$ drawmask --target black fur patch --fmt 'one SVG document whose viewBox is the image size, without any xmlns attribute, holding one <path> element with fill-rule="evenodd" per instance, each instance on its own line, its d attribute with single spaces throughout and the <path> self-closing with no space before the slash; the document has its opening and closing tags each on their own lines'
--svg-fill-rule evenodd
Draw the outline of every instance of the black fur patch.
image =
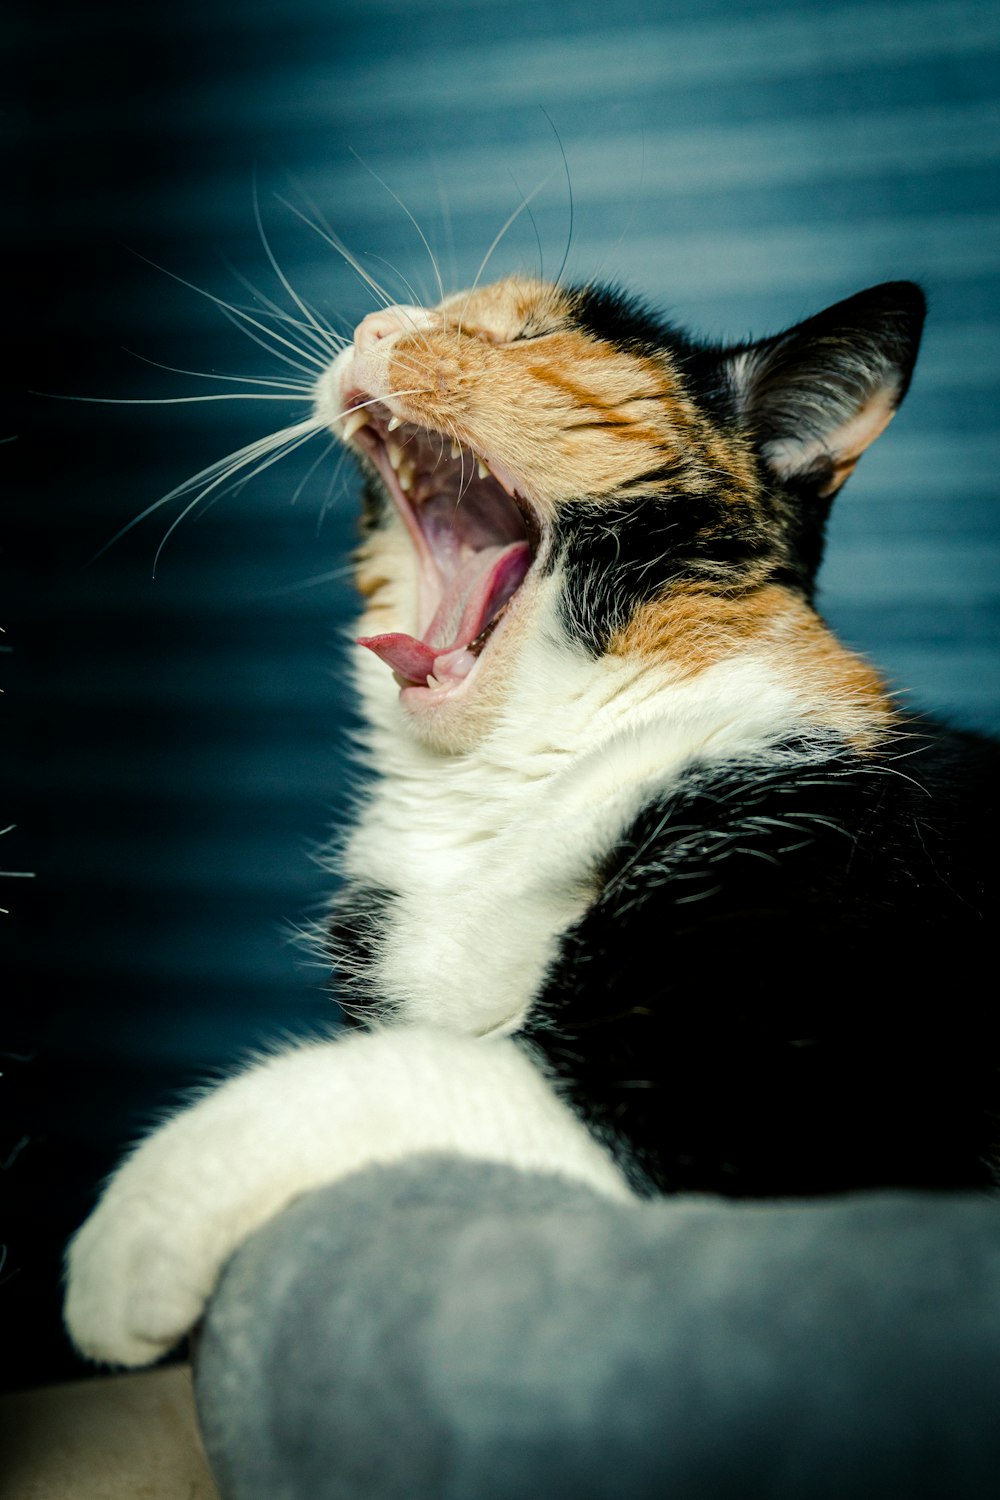
<svg viewBox="0 0 1000 1500">
<path fill-rule="evenodd" d="M 614 632 L 624 627 L 638 607 L 659 597 L 672 584 L 683 582 L 710 583 L 732 592 L 753 583 L 800 579 L 787 568 L 779 530 L 764 523 L 765 508 L 734 513 L 714 498 L 684 495 L 681 477 L 674 486 L 663 472 L 664 499 L 618 500 L 596 504 L 581 502 L 564 507 L 556 523 L 551 565 L 561 561 L 566 579 L 560 607 L 568 634 L 596 656 L 604 653 Z"/>
<path fill-rule="evenodd" d="M 576 326 L 596 338 L 626 352 L 656 357 L 664 351 L 679 352 L 688 348 L 688 339 L 664 317 L 646 305 L 642 300 L 615 284 L 580 286 L 569 291 L 570 315 Z"/>
<path fill-rule="evenodd" d="M 875 764 L 847 752 L 811 764 L 786 746 L 784 765 L 738 764 L 689 775 L 673 795 L 647 807 L 617 844 L 603 871 L 603 893 L 563 942 L 527 1031 L 597 1130 L 620 1143 L 633 1168 L 657 1189 L 762 1196 L 810 1194 L 879 1186 L 984 1187 L 994 1182 L 1000 1131 L 1000 1015 L 981 978 L 994 972 L 992 918 L 997 909 L 997 879 L 982 850 L 997 848 L 997 747 L 973 736 L 948 735 L 936 742 L 915 733 Z"/>
<path fill-rule="evenodd" d="M 338 892 L 332 907 L 326 930 L 326 950 L 334 968 L 334 997 L 343 1005 L 345 1018 L 352 1024 L 363 1024 L 364 1012 L 376 1008 L 379 996 L 373 981 L 374 963 L 382 934 L 392 921 L 394 900 L 393 894 L 383 889 L 347 885 Z"/>
</svg>

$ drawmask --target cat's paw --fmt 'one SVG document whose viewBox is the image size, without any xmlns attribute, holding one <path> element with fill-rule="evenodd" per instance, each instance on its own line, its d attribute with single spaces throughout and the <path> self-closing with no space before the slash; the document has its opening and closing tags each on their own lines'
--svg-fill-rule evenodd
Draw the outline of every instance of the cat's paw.
<svg viewBox="0 0 1000 1500">
<path fill-rule="evenodd" d="M 75 1345 L 88 1358 L 117 1365 L 136 1366 L 150 1364 L 169 1351 L 200 1318 L 214 1282 L 215 1264 L 209 1265 L 195 1225 L 185 1228 L 182 1207 L 165 1194 L 137 1189 L 116 1181 L 71 1243 L 67 1257 L 67 1289 L 64 1312 L 66 1326 Z"/>
</svg>

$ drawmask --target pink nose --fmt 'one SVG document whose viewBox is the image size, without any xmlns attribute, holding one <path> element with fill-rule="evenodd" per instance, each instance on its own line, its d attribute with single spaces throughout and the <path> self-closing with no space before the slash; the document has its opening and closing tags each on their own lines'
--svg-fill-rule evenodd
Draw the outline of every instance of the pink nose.
<svg viewBox="0 0 1000 1500">
<path fill-rule="evenodd" d="M 429 317 L 426 309 L 414 306 L 396 305 L 366 316 L 355 329 L 354 342 L 355 349 L 358 354 L 369 352 L 377 342 L 391 336 L 413 331 L 427 323 Z"/>
</svg>

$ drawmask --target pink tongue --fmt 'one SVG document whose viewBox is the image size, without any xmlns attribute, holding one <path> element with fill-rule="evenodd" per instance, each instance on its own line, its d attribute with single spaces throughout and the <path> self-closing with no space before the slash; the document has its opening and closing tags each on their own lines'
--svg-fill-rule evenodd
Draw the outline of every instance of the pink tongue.
<svg viewBox="0 0 1000 1500">
<path fill-rule="evenodd" d="M 424 640 L 402 633 L 391 633 L 359 639 L 357 643 L 373 651 L 399 675 L 411 683 L 423 685 L 433 672 L 436 659 L 473 641 L 513 594 L 524 578 L 530 565 L 529 546 L 523 541 L 504 547 L 495 546 L 482 549 L 471 556 L 448 582 Z"/>
</svg>

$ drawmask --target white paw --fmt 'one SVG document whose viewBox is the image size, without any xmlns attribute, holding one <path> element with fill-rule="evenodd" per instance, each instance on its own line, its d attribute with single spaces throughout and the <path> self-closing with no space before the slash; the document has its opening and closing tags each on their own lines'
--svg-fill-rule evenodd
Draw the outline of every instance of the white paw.
<svg viewBox="0 0 1000 1500">
<path fill-rule="evenodd" d="M 68 1283 L 64 1314 L 69 1334 L 82 1353 L 95 1360 L 127 1366 L 147 1365 L 171 1349 L 200 1318 L 218 1272 L 215 1258 L 208 1255 L 196 1225 L 186 1222 L 182 1207 L 168 1193 L 136 1189 L 119 1178 L 70 1244 L 67 1260 Z M 121 1175 L 126 1179 L 135 1166 L 130 1162 Z"/>
</svg>

